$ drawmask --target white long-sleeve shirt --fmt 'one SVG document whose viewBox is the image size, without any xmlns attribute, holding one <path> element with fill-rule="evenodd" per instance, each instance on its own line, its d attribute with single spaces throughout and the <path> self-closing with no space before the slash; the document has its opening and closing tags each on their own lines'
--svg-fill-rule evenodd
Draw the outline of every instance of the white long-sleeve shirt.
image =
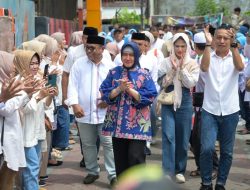
<svg viewBox="0 0 250 190">
<path fill-rule="evenodd" d="M 4 134 L 3 145 L 2 147 L 0 142 L 0 154 L 4 151 L 4 159 L 7 163 L 7 167 L 11 169 L 11 170 L 18 171 L 20 167 L 25 167 L 26 165 L 25 155 L 24 151 L 23 136 L 21 121 L 20 122 L 19 108 L 23 107 L 29 100 L 28 95 L 24 92 L 23 91 L 21 96 L 19 96 L 15 97 L 9 100 L 5 103 L 5 105 L 0 108 L 0 139 L 1 141 L 1 136 L 3 124 L 3 117 L 5 117 L 4 124 Z"/>
<path fill-rule="evenodd" d="M 101 98 L 101 95 L 99 91 L 100 86 L 106 77 L 110 69 L 111 69 L 115 66 L 113 62 L 104 57 L 99 64 L 95 64 L 89 60 L 87 56 L 78 59 L 74 64 L 71 69 L 69 79 L 68 92 L 67 96 L 68 98 L 66 102 L 69 105 L 79 104 L 84 112 L 85 116 L 81 118 L 76 118 L 77 122 L 83 123 L 96 124 L 103 123 L 106 113 L 106 109 L 96 108 L 99 102 L 99 98 Z"/>
<path fill-rule="evenodd" d="M 165 42 L 165 41 L 159 38 L 157 38 L 157 39 L 151 46 L 152 49 L 156 49 L 155 48 L 161 51 L 162 49 L 162 47 Z"/>
<path fill-rule="evenodd" d="M 38 142 L 38 140 L 45 140 L 46 138 L 45 119 L 45 110 L 49 108 L 45 105 L 45 99 L 42 100 L 37 103 L 37 100 L 34 98 L 37 96 L 39 92 L 37 92 L 37 93 L 33 95 L 31 99 L 26 105 L 23 109 L 21 109 L 23 120 L 23 131 L 24 147 L 30 147 L 35 146 Z"/>
</svg>

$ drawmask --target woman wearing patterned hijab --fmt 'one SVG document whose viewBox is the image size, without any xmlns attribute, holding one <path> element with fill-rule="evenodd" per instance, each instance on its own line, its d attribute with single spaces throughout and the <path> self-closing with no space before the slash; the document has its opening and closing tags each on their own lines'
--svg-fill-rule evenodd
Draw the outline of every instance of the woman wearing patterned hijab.
<svg viewBox="0 0 250 190">
<path fill-rule="evenodd" d="M 103 132 L 104 135 L 112 136 L 112 138 L 115 162 L 117 176 L 127 169 L 135 165 L 145 163 L 145 156 L 144 149 L 147 141 L 151 139 L 150 112 L 149 106 L 153 101 L 157 94 L 157 92 L 154 83 L 147 70 L 141 69 L 139 63 L 139 58 L 140 54 L 138 46 L 134 42 L 130 42 L 122 46 L 121 53 L 121 58 L 124 65 L 116 67 L 110 71 L 107 77 L 103 82 L 100 88 L 100 91 L 102 95 L 102 100 L 109 105 L 104 123 Z"/>
</svg>

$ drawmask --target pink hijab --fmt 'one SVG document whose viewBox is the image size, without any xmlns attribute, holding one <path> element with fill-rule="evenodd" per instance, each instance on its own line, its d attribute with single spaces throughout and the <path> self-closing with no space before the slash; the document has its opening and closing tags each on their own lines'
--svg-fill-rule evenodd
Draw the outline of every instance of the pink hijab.
<svg viewBox="0 0 250 190">
<path fill-rule="evenodd" d="M 3 51 L 0 51 L 0 81 L 2 84 L 5 80 L 9 80 L 11 76 L 11 72 L 12 73 L 14 72 L 14 68 L 15 68 L 13 63 L 14 57 L 14 55 Z"/>
</svg>

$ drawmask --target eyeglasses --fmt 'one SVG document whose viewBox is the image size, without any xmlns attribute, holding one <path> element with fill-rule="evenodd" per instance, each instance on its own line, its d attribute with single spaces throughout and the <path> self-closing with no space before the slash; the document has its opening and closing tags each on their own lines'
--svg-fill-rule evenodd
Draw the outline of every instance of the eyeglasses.
<svg viewBox="0 0 250 190">
<path fill-rule="evenodd" d="M 85 49 L 87 51 L 92 52 L 96 50 L 96 47 L 92 46 L 87 46 L 86 44 Z"/>
</svg>

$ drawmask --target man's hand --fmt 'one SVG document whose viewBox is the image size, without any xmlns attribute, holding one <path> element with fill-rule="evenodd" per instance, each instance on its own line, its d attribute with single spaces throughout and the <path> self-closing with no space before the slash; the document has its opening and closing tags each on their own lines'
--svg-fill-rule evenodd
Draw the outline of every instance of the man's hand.
<svg viewBox="0 0 250 190">
<path fill-rule="evenodd" d="M 108 104 L 105 102 L 101 100 L 100 101 L 97 106 L 99 108 L 104 109 L 108 107 Z"/>
<path fill-rule="evenodd" d="M 83 110 L 79 104 L 74 104 L 76 105 L 72 105 L 73 109 L 74 115 L 78 118 L 84 117 L 85 115 Z"/>
<path fill-rule="evenodd" d="M 207 45 L 211 45 L 213 38 L 212 40 L 212 36 L 210 32 L 209 31 L 209 25 L 207 25 L 204 29 L 205 39 L 206 37 L 206 43 Z"/>
<path fill-rule="evenodd" d="M 229 29 L 231 30 L 227 30 L 227 35 L 229 36 L 230 40 L 230 44 L 234 43 L 235 41 L 235 33 L 233 28 Z"/>
</svg>

